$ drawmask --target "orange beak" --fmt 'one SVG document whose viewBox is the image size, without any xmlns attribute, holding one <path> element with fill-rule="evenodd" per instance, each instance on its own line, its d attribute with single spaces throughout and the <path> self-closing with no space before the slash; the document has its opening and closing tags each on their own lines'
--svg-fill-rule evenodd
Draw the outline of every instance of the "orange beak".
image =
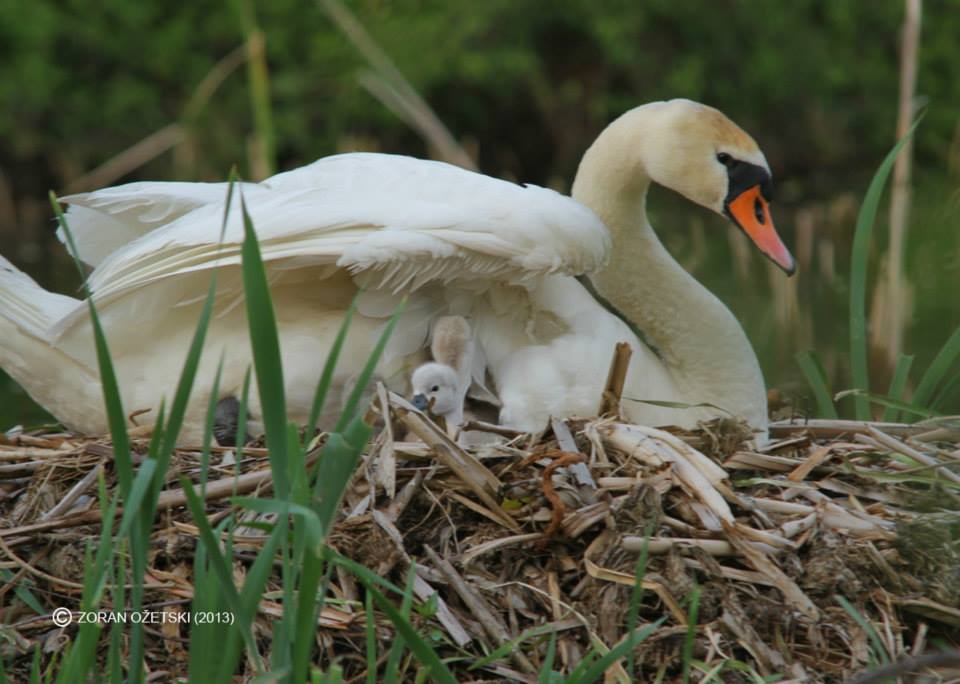
<svg viewBox="0 0 960 684">
<path fill-rule="evenodd" d="M 726 205 L 727 212 L 732 219 L 748 236 L 762 252 L 789 275 L 795 273 L 795 263 L 794 259 L 776 232 L 770 215 L 768 203 L 761 193 L 760 185 L 756 185 L 744 191 Z"/>
</svg>

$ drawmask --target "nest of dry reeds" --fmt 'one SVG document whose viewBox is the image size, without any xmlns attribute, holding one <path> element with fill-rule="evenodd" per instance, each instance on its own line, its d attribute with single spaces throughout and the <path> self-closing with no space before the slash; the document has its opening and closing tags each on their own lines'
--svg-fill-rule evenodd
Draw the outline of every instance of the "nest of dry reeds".
<svg viewBox="0 0 960 684">
<path fill-rule="evenodd" d="M 737 682 L 775 675 L 798 682 L 841 681 L 875 663 L 960 644 L 960 429 L 953 423 L 902 425 L 823 421 L 774 423 L 769 444 L 755 448 L 748 430 L 734 421 L 715 421 L 691 432 L 659 430 L 628 424 L 615 418 L 555 420 L 543 435 L 521 434 L 477 423 L 472 433 L 493 435 L 486 446 L 464 448 L 400 398 L 381 392 L 376 404 L 383 424 L 351 482 L 329 544 L 341 553 L 402 585 L 412 566 L 416 570 L 415 594 L 434 608 L 411 616 L 417 626 L 466 681 L 536 682 L 550 632 L 556 635 L 556 669 L 568 670 L 588 650 L 614 647 L 634 625 L 664 620 L 635 651 L 636 680 L 679 681 L 685 662 L 700 681 L 711 671 L 718 681 Z M 97 479 L 113 483 L 110 443 L 64 434 L 17 434 L 0 442 L 0 560 L 5 659 L 28 660 L 36 645 L 48 653 L 64 642 L 64 630 L 14 596 L 18 583 L 26 581 L 45 607 L 74 602 L 82 590 L 83 547 L 100 533 Z M 176 477 L 199 477 L 200 449 L 180 448 L 175 454 L 156 518 L 147 581 L 147 604 L 188 611 L 197 531 Z M 348 681 L 361 681 L 367 669 L 362 589 L 347 571 L 334 574 L 316 635 L 322 662 L 339 661 Z M 230 512 L 229 495 L 269 492 L 271 481 L 265 448 L 246 446 L 238 463 L 235 449 L 215 449 L 206 490 L 206 514 L 214 524 Z M 164 682 L 186 672 L 187 626 L 166 624 L 148 632 L 147 667 Z M 246 511 L 233 543 L 239 558 L 253 559 L 265 537 L 255 512 Z M 268 652 L 269 624 L 280 612 L 278 577 L 261 600 L 259 638 Z M 469 663 L 538 626 L 498 660 L 468 672 Z M 392 624 L 378 614 L 376 636 L 385 644 L 393 637 Z M 631 681 L 623 660 L 607 672 L 608 681 Z M 641 595 L 635 588 L 639 557 L 646 549 Z"/>
</svg>

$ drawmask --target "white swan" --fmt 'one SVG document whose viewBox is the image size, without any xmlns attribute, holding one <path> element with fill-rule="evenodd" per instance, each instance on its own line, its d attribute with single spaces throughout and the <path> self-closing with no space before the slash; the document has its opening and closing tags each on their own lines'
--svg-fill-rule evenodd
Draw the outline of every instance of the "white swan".
<svg viewBox="0 0 960 684">
<path fill-rule="evenodd" d="M 359 282 L 367 287 L 338 371 L 341 381 L 356 374 L 372 347 L 374 338 L 403 292 L 414 294 L 378 373 L 402 392 L 411 369 L 424 361 L 429 321 L 443 314 L 470 315 L 500 396 L 503 422 L 525 429 L 542 428 L 549 416 L 595 412 L 615 341 L 628 340 L 635 350 L 626 396 L 721 406 L 763 431 L 766 425 L 766 399 L 761 372 L 750 344 L 730 311 L 676 263 L 657 240 L 645 214 L 646 191 L 652 181 L 672 188 L 698 204 L 730 216 L 769 257 L 789 272 L 794 262 L 776 234 L 767 208 L 771 174 L 755 142 L 718 111 L 683 99 L 636 107 L 609 125 L 585 154 L 572 189 L 575 201 L 543 188 L 522 187 L 439 163 L 387 155 L 351 154 L 332 157 L 244 188 L 269 274 L 280 329 L 288 404 L 293 419 L 304 419 L 323 360 Z M 224 353 L 222 394 L 237 394 L 250 359 L 238 266 L 242 229 L 239 212 L 232 210 L 219 260 L 217 246 L 225 192 L 224 184 L 139 183 L 68 198 L 83 259 L 96 266 L 90 280 L 117 366 L 126 411 L 154 408 L 172 393 L 212 270 L 221 267 L 215 317 L 187 417 L 185 441 L 198 436 L 217 360 Z M 105 422 L 86 306 L 71 298 L 46 292 L 4 261 L 0 270 L 0 365 L 61 421 L 82 432 L 103 432 Z M 690 425 L 717 412 L 710 408 L 679 410 L 628 401 L 625 411 L 637 423 Z M 572 275 L 599 271 L 593 281 L 605 307 Z M 251 412 L 259 411 L 254 391 Z"/>
</svg>

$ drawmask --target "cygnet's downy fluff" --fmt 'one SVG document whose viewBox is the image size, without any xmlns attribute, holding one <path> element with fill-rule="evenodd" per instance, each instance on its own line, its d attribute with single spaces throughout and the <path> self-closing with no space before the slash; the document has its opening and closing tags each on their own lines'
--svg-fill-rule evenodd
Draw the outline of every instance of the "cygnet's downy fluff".
<svg viewBox="0 0 960 684">
<path fill-rule="evenodd" d="M 420 410 L 429 410 L 432 414 L 445 420 L 447 429 L 452 432 L 463 423 L 464 403 L 471 381 L 471 367 L 475 349 L 470 326 L 462 316 L 442 316 L 434 322 L 432 334 L 431 349 L 434 361 L 423 364 L 414 371 L 411 380 L 413 404 Z"/>
</svg>

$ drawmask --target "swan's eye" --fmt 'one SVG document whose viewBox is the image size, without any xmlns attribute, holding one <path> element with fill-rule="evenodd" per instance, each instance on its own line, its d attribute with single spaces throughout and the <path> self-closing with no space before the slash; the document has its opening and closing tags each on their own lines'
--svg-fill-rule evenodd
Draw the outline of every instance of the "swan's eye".
<svg viewBox="0 0 960 684">
<path fill-rule="evenodd" d="M 736 161 L 727 153 L 722 152 L 717 154 L 717 159 L 720 163 L 729 168 L 735 165 Z"/>
<path fill-rule="evenodd" d="M 438 385 L 434 385 L 431 389 L 431 392 L 435 392 L 439 391 L 439 387 Z"/>
<path fill-rule="evenodd" d="M 763 225 L 765 222 L 765 218 L 763 210 L 763 206 L 759 198 L 755 199 L 755 204 L 754 208 L 755 212 L 755 216 L 759 224 Z"/>
</svg>

